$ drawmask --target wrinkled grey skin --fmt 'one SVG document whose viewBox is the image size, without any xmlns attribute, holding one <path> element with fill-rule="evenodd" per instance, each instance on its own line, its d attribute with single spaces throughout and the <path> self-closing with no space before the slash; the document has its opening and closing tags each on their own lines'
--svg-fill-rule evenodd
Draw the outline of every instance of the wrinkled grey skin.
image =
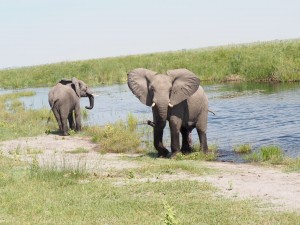
<svg viewBox="0 0 300 225">
<path fill-rule="evenodd" d="M 128 73 L 128 86 L 135 96 L 144 104 L 151 107 L 152 105 L 153 120 L 155 121 L 147 123 L 154 127 L 154 145 L 157 151 L 159 157 L 169 157 L 169 151 L 163 146 L 163 130 L 165 127 L 167 119 L 169 122 L 171 137 L 171 157 L 176 155 L 177 152 L 190 153 L 191 151 L 191 142 L 190 133 L 196 127 L 200 141 L 201 149 L 206 153 L 208 149 L 206 136 L 208 113 L 208 100 L 201 85 L 199 87 L 200 81 L 191 71 L 184 69 L 169 70 L 166 75 L 162 74 L 157 74 L 156 72 L 142 68 L 137 68 Z M 182 135 L 182 146 L 180 149 L 179 136 L 180 131 Z"/>
<path fill-rule="evenodd" d="M 92 109 L 94 105 L 94 97 L 91 91 L 83 81 L 77 79 L 77 78 L 73 77 L 72 80 L 68 80 L 64 79 L 57 83 L 50 91 L 48 95 L 48 100 L 51 108 L 53 112 L 59 126 L 59 130 L 61 135 L 66 136 L 68 135 L 68 126 L 67 121 L 68 119 L 70 128 L 77 131 L 81 131 L 81 118 L 80 101 L 80 97 L 88 97 L 90 102 L 90 106 L 84 108 Z M 75 115 L 75 123 L 73 116 L 73 110 Z"/>
</svg>

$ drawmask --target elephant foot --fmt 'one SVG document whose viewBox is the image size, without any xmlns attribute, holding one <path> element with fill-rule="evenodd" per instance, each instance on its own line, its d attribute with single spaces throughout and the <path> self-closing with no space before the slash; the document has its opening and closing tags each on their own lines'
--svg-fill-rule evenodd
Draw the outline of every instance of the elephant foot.
<svg viewBox="0 0 300 225">
<path fill-rule="evenodd" d="M 175 158 L 178 152 L 179 153 L 181 151 L 174 151 L 172 152 L 171 153 L 169 158 Z"/>
<path fill-rule="evenodd" d="M 192 151 L 182 151 L 183 156 L 184 155 L 188 155 L 192 153 Z"/>
<path fill-rule="evenodd" d="M 189 154 L 193 153 L 192 152 L 192 148 L 188 147 L 190 148 L 185 148 L 181 149 L 181 152 L 186 155 Z"/>
<path fill-rule="evenodd" d="M 166 149 L 162 150 L 159 150 L 158 153 L 157 157 L 160 158 L 168 158 L 169 154 L 169 151 Z"/>
<path fill-rule="evenodd" d="M 69 133 L 67 132 L 62 132 L 61 131 L 60 136 L 69 136 Z"/>
</svg>

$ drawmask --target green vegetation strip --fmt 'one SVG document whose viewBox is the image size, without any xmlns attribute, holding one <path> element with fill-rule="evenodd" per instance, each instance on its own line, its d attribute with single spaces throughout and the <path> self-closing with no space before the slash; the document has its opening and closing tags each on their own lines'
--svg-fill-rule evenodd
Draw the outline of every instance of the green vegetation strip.
<svg viewBox="0 0 300 225">
<path fill-rule="evenodd" d="M 65 169 L 59 170 L 48 168 L 40 168 L 35 162 L 30 166 L 21 162 L 0 156 L 0 223 L 9 224 L 123 224 L 226 224 L 298 224 L 300 217 L 297 213 L 282 212 L 265 210 L 254 201 L 236 200 L 216 196 L 215 189 L 206 182 L 188 181 L 181 180 L 175 181 L 138 182 L 122 173 L 117 177 L 96 177 L 83 171 Z M 147 167 L 148 172 L 155 172 L 156 168 Z M 169 168 L 167 173 L 177 168 L 174 166 Z M 174 160 L 174 164 L 183 162 Z M 120 179 L 127 182 L 120 183 Z M 162 169 L 160 173 L 166 173 Z"/>
<path fill-rule="evenodd" d="M 138 55 L 80 61 L 68 62 L 29 67 L 0 70 L 0 78 L 1 82 L 0 87 L 7 88 L 37 87 L 44 86 L 51 86 L 61 79 L 75 76 L 83 80 L 88 84 L 93 86 L 107 84 L 125 83 L 127 78 L 126 73 L 134 68 L 143 67 L 162 73 L 169 69 L 181 68 L 183 67 L 189 69 L 199 76 L 201 80 L 214 81 L 218 82 L 222 81 L 231 80 L 260 81 L 278 81 L 282 82 L 291 81 L 300 81 L 300 39 L 293 40 L 266 42 L 200 49 Z"/>
</svg>

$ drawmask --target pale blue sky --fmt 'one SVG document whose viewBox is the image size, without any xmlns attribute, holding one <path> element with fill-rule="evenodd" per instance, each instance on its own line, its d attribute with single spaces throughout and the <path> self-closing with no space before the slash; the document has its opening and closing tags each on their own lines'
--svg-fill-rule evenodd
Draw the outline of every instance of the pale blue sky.
<svg viewBox="0 0 300 225">
<path fill-rule="evenodd" d="M 0 0 L 0 68 L 27 66 L 57 62 L 135 54 L 195 48 L 281 39 L 287 39 L 300 38 L 300 0 L 294 0 L 161 0 L 43 0 Z"/>
</svg>

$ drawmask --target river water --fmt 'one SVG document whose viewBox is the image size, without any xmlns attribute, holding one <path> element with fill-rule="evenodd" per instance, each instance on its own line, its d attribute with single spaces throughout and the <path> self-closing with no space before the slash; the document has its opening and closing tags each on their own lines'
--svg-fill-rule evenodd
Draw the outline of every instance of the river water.
<svg viewBox="0 0 300 225">
<path fill-rule="evenodd" d="M 219 160 L 226 161 L 243 161 L 240 155 L 234 154 L 233 147 L 240 144 L 250 144 L 254 150 L 262 146 L 269 145 L 278 145 L 284 150 L 285 154 L 291 157 L 300 157 L 300 83 L 286 84 L 269 84 L 229 83 L 223 84 L 203 85 L 209 99 L 209 107 L 217 115 L 209 114 L 209 118 L 207 136 L 209 145 L 217 145 L 220 153 Z M 93 110 L 89 111 L 88 118 L 83 125 L 103 125 L 121 120 L 125 120 L 130 112 L 138 118 L 141 124 L 148 119 L 152 120 L 152 115 L 151 108 L 144 105 L 132 94 L 126 84 L 122 85 L 105 86 L 92 88 L 95 94 L 95 106 Z M 49 108 L 47 95 L 50 88 L 35 88 L 33 89 L 25 89 L 35 91 L 36 95 L 31 97 L 22 97 L 21 99 L 27 108 L 39 109 L 40 108 Z M 166 127 L 164 134 L 166 147 L 170 145 L 169 135 L 169 131 Z M 191 134 L 194 142 L 199 140 L 195 129 Z M 89 104 L 88 99 L 82 97 L 81 102 L 82 107 Z M 0 94 L 12 92 L 16 90 L 0 90 Z"/>
</svg>

